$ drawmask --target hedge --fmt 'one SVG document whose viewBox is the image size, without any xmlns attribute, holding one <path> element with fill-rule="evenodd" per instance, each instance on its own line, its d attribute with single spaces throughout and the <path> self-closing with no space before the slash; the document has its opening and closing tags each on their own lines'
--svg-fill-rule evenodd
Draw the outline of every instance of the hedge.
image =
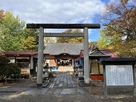
<svg viewBox="0 0 136 102">
<path fill-rule="evenodd" d="M 0 66 L 0 75 L 1 77 L 10 76 L 14 74 L 15 75 L 22 73 L 21 72 L 21 70 L 16 64 L 12 63 L 1 63 Z"/>
</svg>

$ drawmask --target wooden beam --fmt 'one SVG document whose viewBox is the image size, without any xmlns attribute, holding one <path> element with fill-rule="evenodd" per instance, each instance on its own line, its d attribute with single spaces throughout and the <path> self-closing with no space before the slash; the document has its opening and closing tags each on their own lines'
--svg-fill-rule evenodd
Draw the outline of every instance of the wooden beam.
<svg viewBox="0 0 136 102">
<path fill-rule="evenodd" d="M 44 33 L 44 37 L 84 37 L 83 33 Z"/>
<path fill-rule="evenodd" d="M 37 23 L 39 24 L 34 23 L 36 24 L 31 23 L 29 24 L 27 24 L 26 27 L 29 28 L 41 28 L 39 27 L 50 29 L 62 29 L 60 28 L 65 29 L 82 29 L 86 27 L 89 28 L 93 29 L 100 28 L 100 24 L 41 24 Z"/>
</svg>

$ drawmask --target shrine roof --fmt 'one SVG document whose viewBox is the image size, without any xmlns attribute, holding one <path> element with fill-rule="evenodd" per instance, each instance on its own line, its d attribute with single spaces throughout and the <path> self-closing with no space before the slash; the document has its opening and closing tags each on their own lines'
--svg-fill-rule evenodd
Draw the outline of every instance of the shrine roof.
<svg viewBox="0 0 136 102">
<path fill-rule="evenodd" d="M 79 43 L 80 44 L 76 44 L 62 43 L 49 43 L 51 44 L 47 44 L 45 49 L 44 50 L 44 54 L 55 55 L 65 54 L 74 55 L 80 55 L 80 51 L 83 50 L 83 44 Z"/>
<path fill-rule="evenodd" d="M 89 53 L 89 57 L 91 58 L 95 58 L 108 57 L 115 58 L 119 58 L 119 55 L 115 53 L 110 51 L 111 50 L 93 50 L 95 51 L 90 50 Z M 84 55 L 84 50 L 81 50 L 80 53 L 80 57 L 83 57 Z"/>
<path fill-rule="evenodd" d="M 6 55 L 4 56 L 11 57 L 16 57 L 19 56 L 17 57 L 22 56 L 33 56 L 37 54 L 37 52 L 26 52 L 14 51 L 1 51 Z"/>
</svg>

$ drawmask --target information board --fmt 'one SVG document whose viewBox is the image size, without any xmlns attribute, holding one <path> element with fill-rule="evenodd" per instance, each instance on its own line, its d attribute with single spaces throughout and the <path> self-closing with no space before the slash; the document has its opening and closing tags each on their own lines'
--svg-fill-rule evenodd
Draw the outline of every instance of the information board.
<svg viewBox="0 0 136 102">
<path fill-rule="evenodd" d="M 107 65 L 105 66 L 106 76 L 106 85 L 109 86 L 123 86 L 134 85 L 133 73 L 133 69 L 132 65 Z"/>
</svg>

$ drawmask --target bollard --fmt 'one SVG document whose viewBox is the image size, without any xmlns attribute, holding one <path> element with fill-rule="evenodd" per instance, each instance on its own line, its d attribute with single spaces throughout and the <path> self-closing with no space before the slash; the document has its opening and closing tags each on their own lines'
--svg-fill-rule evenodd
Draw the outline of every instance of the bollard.
<svg viewBox="0 0 136 102">
<path fill-rule="evenodd" d="M 44 80 L 49 80 L 49 75 L 48 68 L 49 70 L 48 62 L 44 68 L 45 70 L 44 76 Z"/>
<path fill-rule="evenodd" d="M 75 67 L 75 76 L 78 77 L 78 67 Z"/>
<path fill-rule="evenodd" d="M 49 68 L 45 69 L 44 78 L 48 79 L 49 78 L 49 74 L 48 69 Z"/>
<path fill-rule="evenodd" d="M 83 76 L 83 67 L 81 66 L 79 66 L 78 71 L 78 78 L 79 80 L 83 80 L 84 79 Z"/>
</svg>

